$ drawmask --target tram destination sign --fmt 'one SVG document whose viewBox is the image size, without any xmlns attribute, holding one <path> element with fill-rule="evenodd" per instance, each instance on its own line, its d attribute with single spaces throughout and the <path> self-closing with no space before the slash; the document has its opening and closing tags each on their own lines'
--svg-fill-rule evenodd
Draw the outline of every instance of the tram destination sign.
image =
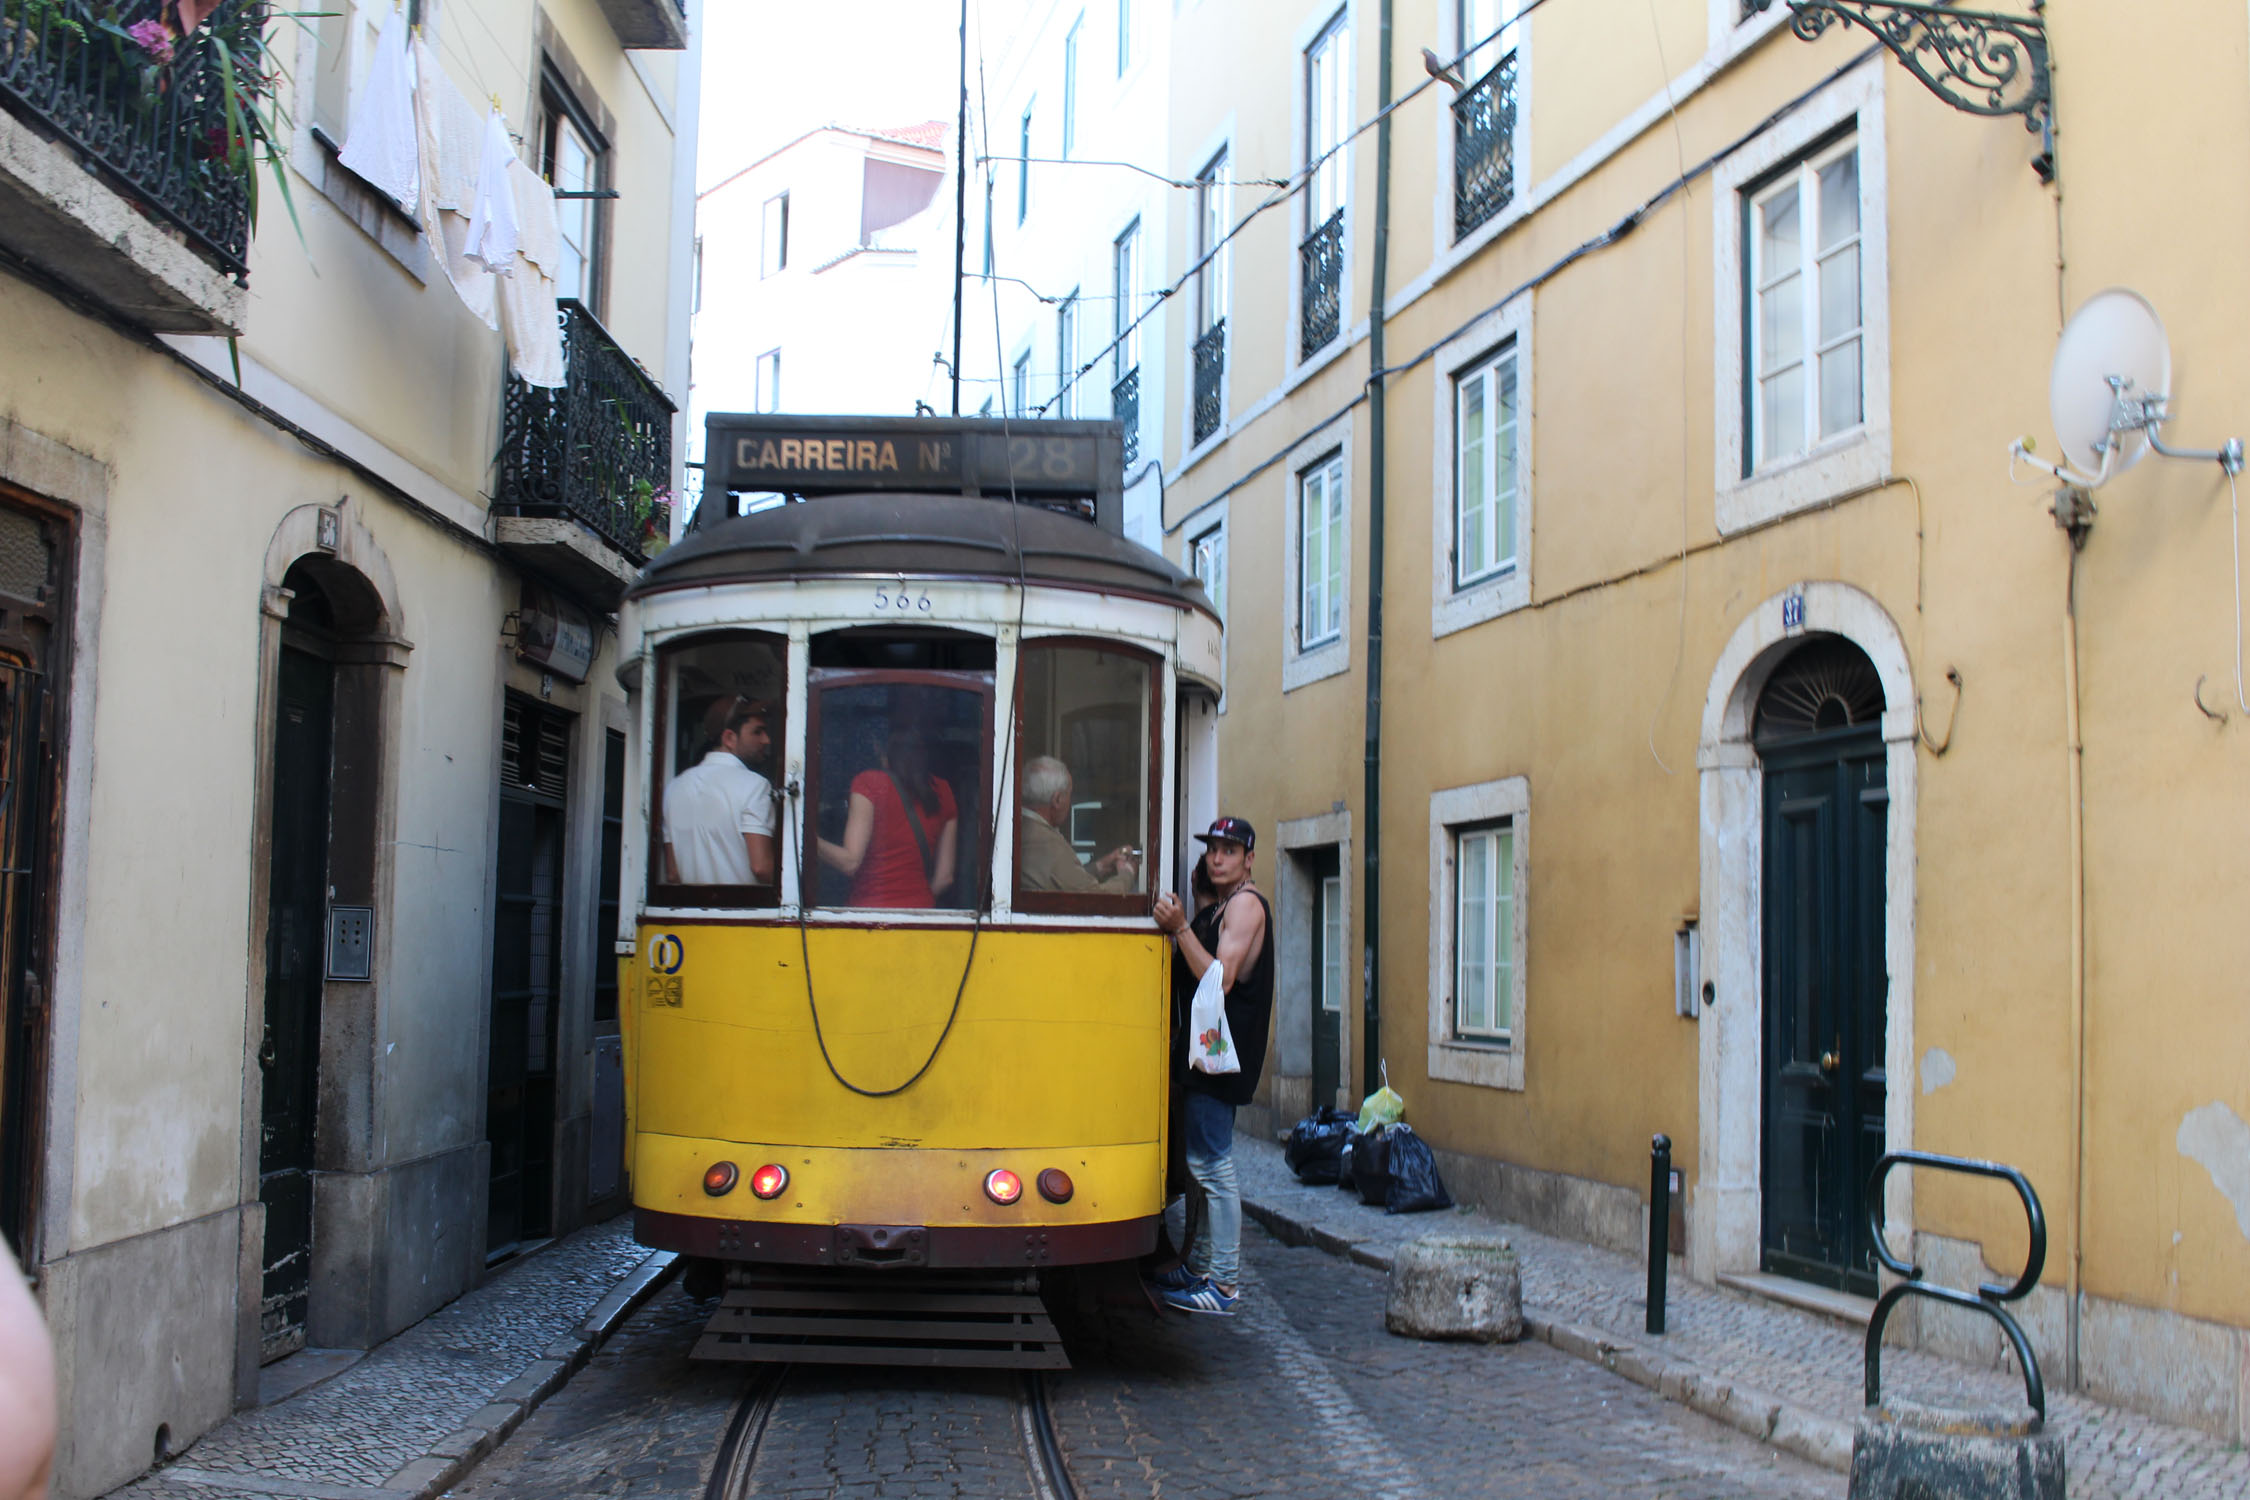
<svg viewBox="0 0 2250 1500">
<path fill-rule="evenodd" d="M 714 413 L 707 418 L 705 491 L 813 495 L 865 491 L 922 491 L 1053 502 L 1079 500 L 1110 530 L 1121 524 L 1122 432 L 1115 422 L 1001 421 L 992 419 L 803 417 Z"/>
</svg>

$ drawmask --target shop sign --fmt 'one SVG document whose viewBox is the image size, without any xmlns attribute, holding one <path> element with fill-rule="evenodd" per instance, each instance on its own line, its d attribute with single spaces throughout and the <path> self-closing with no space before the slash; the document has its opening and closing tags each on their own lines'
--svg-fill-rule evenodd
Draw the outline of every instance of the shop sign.
<svg viewBox="0 0 2250 1500">
<path fill-rule="evenodd" d="M 517 650 L 523 660 L 581 683 L 590 675 L 595 653 L 595 627 L 591 614 L 557 597 L 542 585 L 526 580 L 521 585 Z"/>
</svg>

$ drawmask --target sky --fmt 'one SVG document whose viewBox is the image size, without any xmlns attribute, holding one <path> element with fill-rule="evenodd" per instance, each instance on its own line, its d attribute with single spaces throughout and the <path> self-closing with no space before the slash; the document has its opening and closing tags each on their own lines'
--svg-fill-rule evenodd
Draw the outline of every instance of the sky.
<svg viewBox="0 0 2250 1500">
<path fill-rule="evenodd" d="M 705 189 L 815 126 L 832 123 L 865 128 L 901 126 L 956 113 L 958 9 L 944 0 L 706 0 L 698 178 Z"/>
</svg>

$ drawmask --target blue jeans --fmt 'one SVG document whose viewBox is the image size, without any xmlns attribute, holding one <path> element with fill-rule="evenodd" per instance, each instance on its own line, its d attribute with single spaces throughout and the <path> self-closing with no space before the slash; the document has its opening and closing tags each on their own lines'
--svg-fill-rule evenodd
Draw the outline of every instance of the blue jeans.
<svg viewBox="0 0 2250 1500">
<path fill-rule="evenodd" d="M 1236 1108 L 1202 1092 L 1187 1092 L 1184 1099 L 1183 1139 L 1187 1169 L 1206 1194 L 1205 1225 L 1189 1255 L 1189 1269 L 1229 1288 L 1238 1285 L 1242 1207 L 1235 1166 L 1231 1153 Z"/>
</svg>

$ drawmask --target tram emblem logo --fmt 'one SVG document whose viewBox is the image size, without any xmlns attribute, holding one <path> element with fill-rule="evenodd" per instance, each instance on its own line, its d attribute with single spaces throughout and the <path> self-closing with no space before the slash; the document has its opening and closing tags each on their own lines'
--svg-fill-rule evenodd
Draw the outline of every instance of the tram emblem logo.
<svg viewBox="0 0 2250 1500">
<path fill-rule="evenodd" d="M 684 1006 L 684 983 L 679 973 L 684 961 L 684 945 L 677 935 L 667 933 L 655 936 L 649 943 L 647 993 L 651 1006 L 678 1008 Z"/>
</svg>

